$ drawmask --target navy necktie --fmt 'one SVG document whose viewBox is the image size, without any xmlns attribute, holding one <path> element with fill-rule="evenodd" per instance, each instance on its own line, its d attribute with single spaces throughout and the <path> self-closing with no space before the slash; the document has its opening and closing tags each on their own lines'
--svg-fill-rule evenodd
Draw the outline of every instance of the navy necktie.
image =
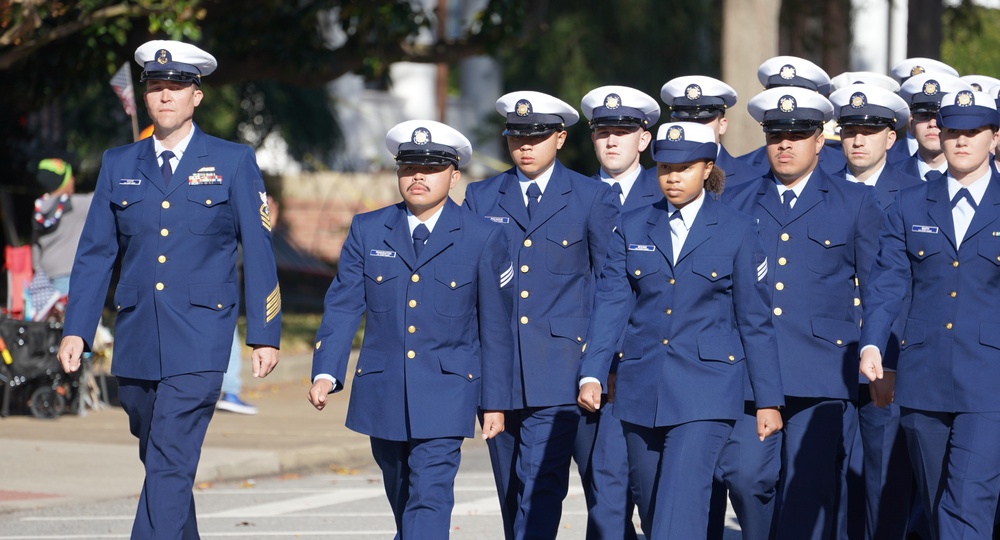
<svg viewBox="0 0 1000 540">
<path fill-rule="evenodd" d="M 527 190 L 528 203 L 527 208 L 529 219 L 532 217 L 539 204 L 539 199 L 542 194 L 541 190 L 535 182 L 531 182 L 528 187 Z"/>
<path fill-rule="evenodd" d="M 791 214 L 792 207 L 792 202 L 796 197 L 795 191 L 789 189 L 782 193 L 782 201 L 784 210 L 786 216 Z"/>
<path fill-rule="evenodd" d="M 162 160 L 162 164 L 160 168 L 164 185 L 166 187 L 169 183 L 173 173 L 170 161 L 174 156 L 173 151 L 165 150 L 160 155 Z"/>
<path fill-rule="evenodd" d="M 615 199 L 619 206 L 623 206 L 623 191 L 621 186 L 619 182 L 614 182 L 611 187 L 612 192 L 616 195 Z"/>
<path fill-rule="evenodd" d="M 953 209 L 962 198 L 966 199 L 969 205 L 973 211 L 977 210 L 977 205 L 967 188 L 961 188 L 950 202 Z"/>
<path fill-rule="evenodd" d="M 944 175 L 942 172 L 932 169 L 927 172 L 924 176 L 925 180 L 929 182 L 937 179 Z"/>
<path fill-rule="evenodd" d="M 414 250 L 418 259 L 419 259 L 427 239 L 429 238 L 430 232 L 426 225 L 422 223 L 415 227 L 412 235 Z"/>
</svg>

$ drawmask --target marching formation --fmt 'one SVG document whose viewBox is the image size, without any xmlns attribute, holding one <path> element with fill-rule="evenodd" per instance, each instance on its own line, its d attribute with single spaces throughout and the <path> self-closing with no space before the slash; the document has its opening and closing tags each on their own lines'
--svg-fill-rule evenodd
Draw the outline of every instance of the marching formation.
<svg viewBox="0 0 1000 540">
<path fill-rule="evenodd" d="M 635 510 L 647 539 L 722 539 L 727 495 L 746 539 L 991 539 L 1000 488 L 1000 325 L 986 316 L 1000 306 L 1000 183 L 992 157 L 1000 124 L 996 103 L 1000 79 L 959 75 L 941 62 L 916 57 L 893 67 L 893 76 L 854 71 L 830 78 L 820 67 L 801 58 L 782 56 L 764 61 L 757 73 L 764 90 L 747 102 L 748 113 L 762 126 L 765 145 L 736 159 L 720 144 L 738 95 L 728 84 L 706 76 L 681 76 L 664 84 L 658 101 L 633 87 L 603 86 L 587 93 L 580 103 L 601 168 L 590 177 L 565 168 L 557 158 L 569 128 L 581 119 L 576 108 L 552 96 L 528 90 L 504 94 L 497 102 L 513 169 L 469 185 L 460 211 L 447 195 L 468 159 L 468 141 L 451 127 L 431 121 L 408 121 L 390 130 L 385 144 L 397 158 L 401 204 L 355 217 L 317 338 L 310 402 L 322 409 L 328 393 L 342 388 L 351 339 L 363 312 L 369 319 L 354 378 L 348 425 L 370 436 L 401 538 L 448 538 L 461 437 L 468 437 L 478 414 L 492 461 L 507 539 L 555 539 L 574 460 L 585 486 L 589 539 L 636 539 Z M 644 171 L 638 157 L 648 149 L 657 166 Z"/>
<path fill-rule="evenodd" d="M 1000 492 L 1000 323 L 987 314 L 1000 311 L 1000 179 L 993 158 L 1000 121 L 997 78 L 959 74 L 940 62 L 916 57 L 896 65 L 891 76 L 854 71 L 833 77 L 805 59 L 780 55 L 758 67 L 762 90 L 745 105 L 764 132 L 764 146 L 735 158 L 720 143 L 738 99 L 732 87 L 708 76 L 682 76 L 664 83 L 658 100 L 634 88 L 606 85 L 586 93 L 578 108 L 545 93 L 516 90 L 496 100 L 513 168 L 468 186 L 461 207 L 449 198 L 473 152 L 466 135 L 432 120 L 409 120 L 389 129 L 384 142 L 396 159 L 400 203 L 354 217 L 316 336 L 309 402 L 323 410 L 330 394 L 351 385 L 347 427 L 369 436 L 401 540 L 448 538 L 462 441 L 474 435 L 478 421 L 490 453 L 506 539 L 555 539 L 574 461 L 585 487 L 589 539 L 635 539 L 634 512 L 647 539 L 722 539 L 727 496 L 746 539 L 990 539 Z M 146 472 L 132 538 L 198 538 L 192 489 L 202 441 L 219 395 L 240 298 L 235 269 L 238 245 L 246 261 L 247 344 L 253 346 L 254 375 L 263 377 L 275 366 L 282 307 L 270 241 L 270 214 L 261 176 L 250 149 L 207 136 L 192 122 L 202 79 L 217 68 L 213 56 L 187 43 L 154 40 L 137 50 L 154 137 L 107 152 L 75 261 L 60 360 L 67 371 L 76 370 L 93 337 L 116 257 L 123 262 L 115 296 L 117 351 L 113 369 Z M 588 176 L 564 167 L 557 155 L 583 112 L 601 169 Z M 349 367 L 350 346 L 363 315 L 366 331 L 357 363 Z M 645 171 L 639 157 L 648 150 L 656 166 Z"/>
</svg>

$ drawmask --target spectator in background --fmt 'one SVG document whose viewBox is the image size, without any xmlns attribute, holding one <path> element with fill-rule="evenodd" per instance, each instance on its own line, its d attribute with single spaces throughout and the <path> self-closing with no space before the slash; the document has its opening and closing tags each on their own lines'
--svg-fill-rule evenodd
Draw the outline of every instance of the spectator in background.
<svg viewBox="0 0 1000 540">
<path fill-rule="evenodd" d="M 61 158 L 44 158 L 37 163 L 36 182 L 46 192 L 34 202 L 32 242 L 32 259 L 35 272 L 43 271 L 61 295 L 67 295 L 69 288 L 70 274 L 83 227 L 89 211 L 93 193 L 81 194 L 75 193 L 75 180 L 71 164 Z"/>
</svg>

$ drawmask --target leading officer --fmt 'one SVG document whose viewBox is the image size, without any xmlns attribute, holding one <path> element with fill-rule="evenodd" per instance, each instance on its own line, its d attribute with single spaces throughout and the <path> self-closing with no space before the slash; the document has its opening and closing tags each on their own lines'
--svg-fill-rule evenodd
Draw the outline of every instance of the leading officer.
<svg viewBox="0 0 1000 540">
<path fill-rule="evenodd" d="M 251 148 L 208 136 L 193 123 L 194 110 L 202 102 L 201 78 L 216 69 L 216 59 L 196 46 L 176 41 L 150 41 L 137 48 L 134 59 L 144 68 L 140 80 L 146 82 L 144 100 L 154 126 L 153 137 L 105 152 L 91 209 L 84 227 L 73 270 L 64 334 L 57 356 L 66 372 L 77 371 L 82 353 L 91 347 L 116 258 L 121 256 L 121 272 L 116 291 L 116 353 L 111 372 L 118 377 L 120 402 L 128 415 L 131 433 L 139 439 L 139 456 L 145 467 L 145 479 L 132 529 L 132 539 L 198 538 L 192 487 L 204 437 L 220 393 L 239 310 L 236 262 L 238 245 L 242 245 L 245 261 L 247 344 L 252 346 L 253 376 L 264 377 L 277 365 L 281 320 L 281 304 L 270 232 L 271 224 L 262 177 Z"/>
</svg>

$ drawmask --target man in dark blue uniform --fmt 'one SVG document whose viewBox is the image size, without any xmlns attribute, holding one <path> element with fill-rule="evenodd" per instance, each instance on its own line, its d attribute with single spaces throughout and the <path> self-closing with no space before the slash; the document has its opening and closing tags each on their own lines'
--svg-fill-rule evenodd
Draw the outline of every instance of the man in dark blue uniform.
<svg viewBox="0 0 1000 540">
<path fill-rule="evenodd" d="M 454 498 L 454 478 L 458 471 L 463 437 L 473 437 L 478 407 L 484 409 L 483 438 L 491 438 L 504 429 L 503 409 L 508 409 L 513 341 L 510 326 L 512 268 L 503 229 L 466 212 L 449 199 L 449 192 L 460 180 L 459 166 L 467 164 L 473 150 L 467 138 L 447 125 L 427 120 L 410 120 L 393 127 L 386 136 L 386 147 L 396 156 L 399 187 L 404 202 L 355 217 L 342 252 L 337 276 L 327 291 L 323 319 L 317 333 L 313 363 L 313 385 L 307 397 L 320 411 L 326 406 L 328 394 L 343 389 L 352 342 L 363 314 L 367 314 L 364 340 L 356 366 L 346 423 L 348 428 L 370 436 L 373 455 L 382 472 L 386 494 L 395 517 L 398 539 L 448 539 Z"/>
<path fill-rule="evenodd" d="M 567 137 L 565 129 L 580 118 L 575 109 L 555 97 L 532 91 L 515 91 L 499 98 L 496 110 L 506 117 L 505 137 L 515 167 L 499 175 L 468 185 L 464 207 L 504 227 L 510 240 L 509 248 L 514 264 L 515 309 L 511 323 L 515 338 L 511 409 L 505 416 L 506 430 L 489 443 L 507 538 L 556 538 L 562 505 L 568 489 L 570 463 L 581 413 L 576 401 L 580 351 L 591 313 L 596 278 L 603 266 L 619 204 L 608 185 L 566 169 L 555 157 Z"/>
<path fill-rule="evenodd" d="M 278 362 L 281 302 L 270 235 L 271 223 L 262 179 L 251 148 L 210 137 L 193 124 L 194 109 L 202 102 L 201 77 L 215 71 L 216 59 L 193 45 L 172 41 L 151 41 L 137 48 L 135 59 L 144 69 L 141 80 L 146 82 L 145 103 L 154 126 L 153 137 L 105 152 L 91 208 L 81 238 L 73 270 L 64 333 L 58 356 L 66 371 L 78 370 L 80 355 L 92 344 L 116 258 L 121 256 L 121 272 L 116 291 L 115 356 L 112 372 L 119 380 L 119 398 L 129 417 L 130 430 L 139 440 L 139 452 L 146 474 L 132 531 L 133 539 L 198 538 L 192 487 L 204 437 L 218 399 L 238 314 L 237 245 L 243 245 L 248 344 L 252 347 L 253 376 L 265 377 Z"/>
<path fill-rule="evenodd" d="M 899 409 L 895 403 L 883 408 L 876 405 L 870 396 L 890 390 L 885 387 L 888 381 L 879 380 L 869 383 L 862 375 L 858 393 L 859 438 L 851 453 L 852 473 L 855 461 L 863 482 L 860 486 L 850 482 L 846 493 L 850 498 L 851 515 L 847 518 L 852 529 L 864 522 L 865 539 L 896 539 L 905 537 L 910 519 L 914 482 L 903 435 L 899 428 Z M 909 110 L 904 100 L 892 91 L 867 84 L 851 84 L 832 93 L 830 99 L 834 106 L 834 116 L 840 126 L 841 142 L 848 165 L 837 177 L 875 187 L 880 207 L 885 211 L 895 199 L 900 190 L 922 184 L 921 180 L 887 164 L 887 149 L 906 142 L 896 140 L 896 131 L 908 124 Z M 897 319 L 887 356 L 895 367 L 904 320 Z"/>
<path fill-rule="evenodd" d="M 649 130 L 660 117 L 660 107 L 654 98 L 638 90 L 622 86 L 603 86 L 587 93 L 581 100 L 581 109 L 592 130 L 591 138 L 601 167 L 595 178 L 609 185 L 617 197 L 623 212 L 650 205 L 663 198 L 653 170 L 644 170 L 640 164 L 640 155 L 651 142 L 652 134 Z M 631 540 L 637 538 L 632 520 L 634 504 L 629 486 L 625 442 L 621 422 L 613 416 L 614 400 L 614 375 L 617 363 L 612 361 L 608 388 L 604 395 L 604 406 L 593 412 L 583 411 L 577 436 L 574 457 L 578 465 L 588 507 L 587 539 L 620 538 Z"/>
<path fill-rule="evenodd" d="M 947 164 L 940 142 L 940 128 L 937 124 L 936 115 L 941 103 L 941 99 L 944 94 L 973 89 L 970 85 L 953 75 L 922 73 L 908 78 L 900 87 L 899 95 L 906 101 L 910 109 L 911 118 L 908 127 L 908 133 L 916 141 L 917 149 L 909 158 L 895 162 L 895 166 L 906 173 L 928 181 L 943 176 L 947 170 Z"/>
<path fill-rule="evenodd" d="M 767 276 L 772 293 L 772 315 L 778 338 L 778 355 L 785 395 L 782 471 L 775 514 L 775 537 L 779 539 L 827 539 L 837 535 L 839 491 L 844 482 L 844 449 L 850 447 L 857 425 L 849 425 L 859 384 L 852 365 L 861 328 L 855 305 L 856 281 L 865 284 L 875 256 L 882 215 L 872 189 L 833 178 L 817 166 L 824 141 L 821 127 L 831 118 L 832 106 L 821 94 L 804 88 L 780 87 L 761 92 L 747 104 L 751 114 L 764 128 L 770 173 L 758 181 L 725 191 L 723 201 L 758 218 L 767 258 L 777 264 Z M 753 469 L 752 454 L 754 439 L 738 426 L 719 461 L 731 460 Z M 746 415 L 737 424 L 754 420 Z"/>
<path fill-rule="evenodd" d="M 893 79 L 901 86 L 912 77 L 924 74 L 937 76 L 944 75 L 951 77 L 958 77 L 958 72 L 953 67 L 934 59 L 914 57 L 902 61 L 891 67 L 890 72 Z M 899 142 L 904 144 L 896 144 L 889 151 L 887 159 L 890 164 L 904 161 L 917 153 L 919 144 L 912 129 L 908 129 L 904 140 Z M 905 94 L 900 93 L 901 97 L 908 101 L 908 106 L 912 105 Z M 911 106 L 911 115 L 914 110 Z"/>
<path fill-rule="evenodd" d="M 829 94 L 831 79 L 825 70 L 809 60 L 792 56 L 778 56 L 767 60 L 760 65 L 757 72 L 758 80 L 765 89 L 781 87 L 793 87 L 811 90 L 825 97 Z M 827 144 L 820 150 L 819 165 L 827 174 L 833 174 L 842 169 L 845 163 L 842 153 L 837 145 Z M 747 163 L 761 174 L 766 174 L 769 169 L 765 146 L 737 158 Z"/>
<path fill-rule="evenodd" d="M 1000 492 L 1000 406 L 1000 327 L 995 319 L 1000 303 L 997 286 L 1000 272 L 1000 178 L 991 166 L 989 156 L 995 149 L 1000 118 L 992 95 L 963 89 L 943 96 L 936 118 L 948 167 L 946 175 L 900 194 L 889 210 L 878 257 L 865 297 L 860 371 L 870 380 L 890 379 L 882 361 L 894 321 L 905 312 L 906 321 L 902 336 L 894 389 L 873 396 L 878 405 L 897 402 L 923 504 L 930 514 L 933 540 L 960 538 L 990 539 Z M 903 312 L 906 291 L 912 291 L 910 306 Z"/>
<path fill-rule="evenodd" d="M 721 141 L 728 128 L 727 110 L 732 108 L 736 104 L 738 97 L 734 89 L 720 80 L 708 76 L 693 75 L 674 78 L 663 85 L 660 94 L 661 99 L 670 109 L 671 121 L 679 122 L 683 121 L 700 123 L 711 127 L 715 133 L 718 152 L 714 165 L 725 172 L 725 186 L 728 188 L 760 177 L 762 173 L 739 159 L 733 157 L 726 149 Z"/>
</svg>

